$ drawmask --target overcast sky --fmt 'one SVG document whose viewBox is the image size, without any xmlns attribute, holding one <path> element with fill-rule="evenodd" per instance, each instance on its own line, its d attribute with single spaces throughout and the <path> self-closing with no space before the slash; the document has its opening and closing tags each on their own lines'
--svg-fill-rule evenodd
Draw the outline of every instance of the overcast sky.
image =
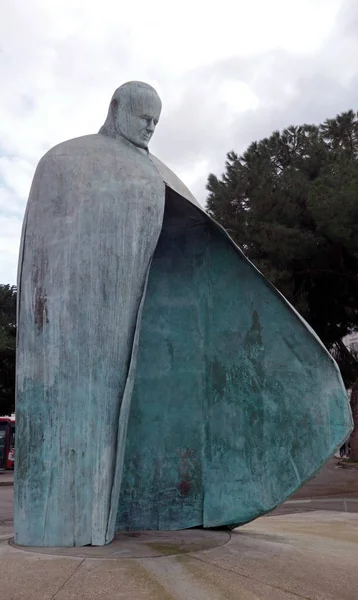
<svg viewBox="0 0 358 600">
<path fill-rule="evenodd" d="M 34 170 L 39 159 L 50 147 L 66 139 L 97 131 L 104 121 L 113 90 L 127 80 L 139 79 L 153 84 L 163 100 L 162 117 L 149 149 L 180 176 L 203 205 L 206 197 L 205 185 L 209 172 L 222 173 L 227 152 L 232 149 L 242 152 L 249 143 L 291 124 L 319 121 L 351 108 L 358 109 L 358 1 L 351 0 L 216 0 L 211 11 L 208 0 L 182 0 L 178 3 L 161 0 L 114 1 L 110 0 L 1 0 L 0 32 L 0 283 L 15 283 L 19 238 L 24 210 Z"/>
</svg>

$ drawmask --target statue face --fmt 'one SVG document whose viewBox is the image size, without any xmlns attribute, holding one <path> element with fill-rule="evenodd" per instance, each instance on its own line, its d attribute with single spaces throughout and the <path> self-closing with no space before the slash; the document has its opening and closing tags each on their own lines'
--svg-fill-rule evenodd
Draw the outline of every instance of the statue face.
<svg viewBox="0 0 358 600">
<path fill-rule="evenodd" d="M 117 132 L 138 147 L 146 149 L 153 134 L 161 113 L 161 102 L 157 94 L 150 89 L 138 89 L 129 91 L 121 97 L 115 115 L 115 125 Z"/>
</svg>

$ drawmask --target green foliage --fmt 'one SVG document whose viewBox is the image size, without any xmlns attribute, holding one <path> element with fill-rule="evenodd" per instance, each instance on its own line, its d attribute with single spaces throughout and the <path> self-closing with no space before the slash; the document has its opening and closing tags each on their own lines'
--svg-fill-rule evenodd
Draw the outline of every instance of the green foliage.
<svg viewBox="0 0 358 600">
<path fill-rule="evenodd" d="M 207 204 L 208 212 L 225 227 L 247 255 L 305 317 L 337 359 L 347 386 L 358 378 L 358 363 L 356 357 L 346 349 L 341 340 L 347 334 L 358 329 L 358 120 L 355 112 L 348 111 L 319 125 L 290 126 L 282 132 L 275 131 L 270 137 L 254 143 L 239 157 L 234 151 L 228 153 L 224 173 L 220 179 L 211 173 L 207 185 L 209 193 Z"/>
<path fill-rule="evenodd" d="M 0 285 L 0 415 L 9 415 L 14 412 L 15 404 L 15 368 L 16 346 L 16 287 L 8 285 Z"/>
</svg>

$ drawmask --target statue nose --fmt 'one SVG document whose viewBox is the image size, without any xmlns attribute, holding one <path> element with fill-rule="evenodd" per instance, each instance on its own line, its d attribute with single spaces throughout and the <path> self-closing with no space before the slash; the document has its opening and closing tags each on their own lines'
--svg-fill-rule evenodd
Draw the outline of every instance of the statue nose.
<svg viewBox="0 0 358 600">
<path fill-rule="evenodd" d="M 155 128 L 154 124 L 153 119 L 149 120 L 148 119 L 147 126 L 147 130 L 153 132 Z"/>
</svg>

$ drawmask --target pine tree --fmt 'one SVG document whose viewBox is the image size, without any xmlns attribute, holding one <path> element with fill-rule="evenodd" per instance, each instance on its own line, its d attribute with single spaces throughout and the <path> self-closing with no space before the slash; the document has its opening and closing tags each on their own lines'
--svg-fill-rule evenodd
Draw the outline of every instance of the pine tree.
<svg viewBox="0 0 358 600">
<path fill-rule="evenodd" d="M 9 415 L 15 411 L 15 373 L 16 351 L 16 287 L 8 285 L 0 285 L 0 415 Z"/>
<path fill-rule="evenodd" d="M 214 218 L 224 225 L 247 255 L 290 301 L 308 321 L 337 360 L 347 387 L 358 388 L 358 357 L 346 347 L 342 340 L 347 334 L 358 330 L 358 120 L 355 111 L 347 111 L 317 126 L 313 125 L 291 126 L 281 132 L 275 131 L 270 137 L 254 143 L 239 157 L 234 151 L 228 152 L 224 175 L 219 178 L 211 173 L 207 186 L 208 192 L 207 209 Z M 358 461 L 358 420 L 351 443 L 353 456 Z M 355 398 L 358 394 L 352 392 L 352 410 Z M 357 410 L 352 411 L 358 419 Z"/>
</svg>

